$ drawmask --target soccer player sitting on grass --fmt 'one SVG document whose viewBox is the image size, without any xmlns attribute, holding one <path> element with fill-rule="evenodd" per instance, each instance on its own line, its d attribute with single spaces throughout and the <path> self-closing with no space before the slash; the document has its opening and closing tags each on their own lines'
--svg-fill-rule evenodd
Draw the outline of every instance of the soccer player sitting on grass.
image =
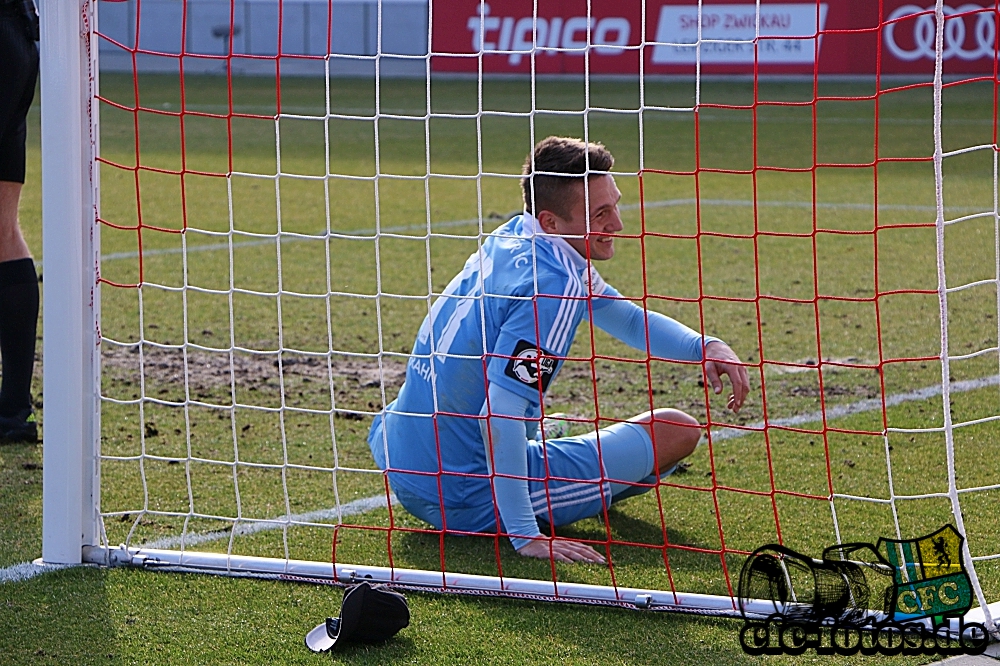
<svg viewBox="0 0 1000 666">
<path fill-rule="evenodd" d="M 657 409 L 584 436 L 542 440 L 538 433 L 544 394 L 560 369 L 583 318 L 632 347 L 660 358 L 702 362 L 715 393 L 722 392 L 721 374 L 728 375 L 733 388 L 727 406 L 739 411 L 749 390 L 747 372 L 725 342 L 702 335 L 664 315 L 643 311 L 602 280 L 592 263 L 614 257 L 614 234 L 624 229 L 617 206 L 621 195 L 610 172 L 614 158 L 602 145 L 551 136 L 539 143 L 525 162 L 522 183 L 525 211 L 491 233 L 434 303 L 417 336 L 399 395 L 374 421 L 368 439 L 375 461 L 388 475 L 393 492 L 410 513 L 440 529 L 461 533 L 496 532 L 498 523 L 520 555 L 563 561 L 605 562 L 602 555 L 586 544 L 542 535 L 537 520 L 557 526 L 601 514 L 608 504 L 649 490 L 695 449 L 701 433 L 697 419 L 677 409 Z"/>
</svg>

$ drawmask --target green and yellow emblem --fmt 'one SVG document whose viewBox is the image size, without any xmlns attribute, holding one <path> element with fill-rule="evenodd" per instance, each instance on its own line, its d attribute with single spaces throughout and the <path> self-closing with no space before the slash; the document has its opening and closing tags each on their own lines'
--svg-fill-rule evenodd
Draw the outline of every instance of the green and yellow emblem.
<svg viewBox="0 0 1000 666">
<path fill-rule="evenodd" d="M 962 563 L 962 546 L 964 539 L 952 525 L 946 525 L 936 532 L 913 540 L 903 541 L 880 538 L 877 549 L 892 568 L 894 577 L 893 602 L 891 612 L 893 620 L 906 621 L 930 617 L 936 622 L 943 618 L 964 615 L 972 606 L 971 583 Z"/>
</svg>

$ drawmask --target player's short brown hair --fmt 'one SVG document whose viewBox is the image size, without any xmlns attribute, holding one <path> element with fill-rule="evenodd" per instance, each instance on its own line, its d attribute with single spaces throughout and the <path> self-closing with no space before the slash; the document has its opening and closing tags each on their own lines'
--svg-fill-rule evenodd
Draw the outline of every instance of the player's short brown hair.
<svg viewBox="0 0 1000 666">
<path fill-rule="evenodd" d="M 582 182 L 586 172 L 598 171 L 590 177 L 597 177 L 610 170 L 615 162 L 612 154 L 601 143 L 588 143 L 576 138 L 549 136 L 538 143 L 523 165 L 521 183 L 525 208 L 530 213 L 537 215 L 540 211 L 547 210 L 568 221 L 572 210 L 575 184 Z M 544 172 L 564 174 L 569 176 L 543 175 Z"/>
</svg>

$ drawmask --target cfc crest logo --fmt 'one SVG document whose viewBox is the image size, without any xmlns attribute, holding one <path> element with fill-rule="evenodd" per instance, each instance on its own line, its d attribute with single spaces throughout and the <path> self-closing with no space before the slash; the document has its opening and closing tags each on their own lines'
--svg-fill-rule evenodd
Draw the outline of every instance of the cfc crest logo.
<svg viewBox="0 0 1000 666">
<path fill-rule="evenodd" d="M 556 360 L 546 356 L 533 344 L 524 340 L 520 340 L 515 347 L 513 354 L 505 369 L 506 375 L 520 382 L 533 387 L 540 386 L 542 392 L 546 390 L 554 374 L 556 366 Z"/>
<path fill-rule="evenodd" d="M 946 525 L 936 532 L 913 540 L 903 541 L 880 538 L 877 550 L 884 554 L 893 574 L 894 584 L 891 600 L 885 612 L 891 612 L 894 618 L 906 620 L 940 616 L 944 617 L 964 614 L 972 605 L 971 583 L 962 563 L 962 537 L 952 525 Z"/>
</svg>

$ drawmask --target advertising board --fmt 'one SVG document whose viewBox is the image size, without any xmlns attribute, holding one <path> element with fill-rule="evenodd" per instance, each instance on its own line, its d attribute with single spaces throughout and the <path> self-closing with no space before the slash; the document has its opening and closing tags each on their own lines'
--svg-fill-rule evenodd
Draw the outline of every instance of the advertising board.
<svg viewBox="0 0 1000 666">
<path fill-rule="evenodd" d="M 431 0 L 433 69 L 440 72 L 477 72 L 481 54 L 484 73 L 529 73 L 533 63 L 536 73 L 636 74 L 642 68 L 646 74 L 692 74 L 698 66 L 706 74 L 786 73 L 803 74 L 874 74 L 877 66 L 882 74 L 921 74 L 933 72 L 934 15 L 932 2 L 924 6 L 901 0 L 885 0 L 881 3 L 826 0 L 815 2 L 761 2 L 759 12 L 754 2 L 704 2 L 700 7 L 694 0 L 648 0 L 644 3 L 608 0 L 537 0 L 515 0 Z M 946 4 L 944 67 L 946 73 L 993 73 L 997 55 L 997 11 L 982 0 L 960 4 Z"/>
</svg>

